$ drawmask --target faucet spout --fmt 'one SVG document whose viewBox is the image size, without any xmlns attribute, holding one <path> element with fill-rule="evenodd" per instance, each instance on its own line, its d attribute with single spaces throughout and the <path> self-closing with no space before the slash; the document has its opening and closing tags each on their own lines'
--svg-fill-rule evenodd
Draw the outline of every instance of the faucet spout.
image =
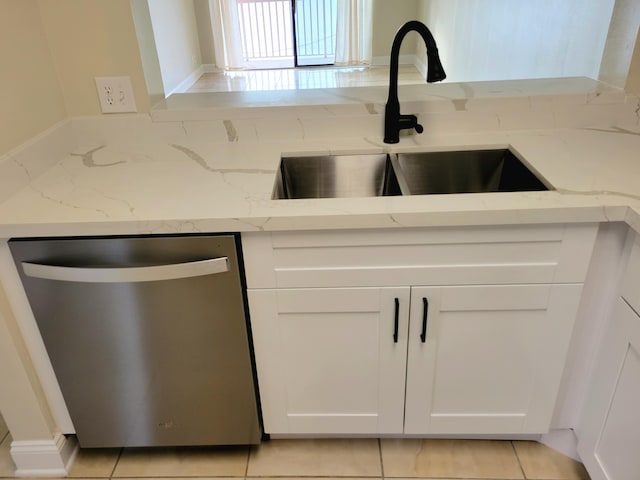
<svg viewBox="0 0 640 480">
<path fill-rule="evenodd" d="M 385 110 L 385 122 L 384 143 L 399 143 L 399 132 L 403 129 L 414 129 L 421 134 L 424 128 L 417 122 L 417 118 L 413 115 L 401 115 L 398 97 L 398 70 L 400 47 L 405 36 L 411 31 L 417 31 L 424 40 L 427 51 L 427 82 L 431 83 L 444 80 L 446 75 L 440 60 L 436 43 L 429 29 L 422 23 L 418 21 L 409 21 L 402 26 L 396 34 L 392 46 L 390 60 L 390 71 L 389 92 Z"/>
</svg>

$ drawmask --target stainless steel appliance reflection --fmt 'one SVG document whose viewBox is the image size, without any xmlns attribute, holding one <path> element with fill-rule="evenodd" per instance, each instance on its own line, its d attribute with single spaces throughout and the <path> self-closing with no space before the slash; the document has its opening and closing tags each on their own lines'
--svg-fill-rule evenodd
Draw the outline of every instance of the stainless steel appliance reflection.
<svg viewBox="0 0 640 480">
<path fill-rule="evenodd" d="M 180 237 L 173 236 L 11 240 L 10 247 L 77 434 L 81 447 L 156 446 L 235 444 L 258 443 L 261 435 L 240 263 L 236 253 L 240 237 L 232 235 Z"/>
</svg>

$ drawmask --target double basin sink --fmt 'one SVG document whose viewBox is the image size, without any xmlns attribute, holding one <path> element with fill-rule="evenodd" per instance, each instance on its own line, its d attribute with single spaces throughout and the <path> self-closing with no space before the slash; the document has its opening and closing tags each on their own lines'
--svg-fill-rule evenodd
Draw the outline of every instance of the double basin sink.
<svg viewBox="0 0 640 480">
<path fill-rule="evenodd" d="M 339 155 L 282 157 L 275 183 L 272 199 L 333 198 L 493 192 L 541 191 L 554 189 L 509 148 L 408 153 Z"/>
</svg>

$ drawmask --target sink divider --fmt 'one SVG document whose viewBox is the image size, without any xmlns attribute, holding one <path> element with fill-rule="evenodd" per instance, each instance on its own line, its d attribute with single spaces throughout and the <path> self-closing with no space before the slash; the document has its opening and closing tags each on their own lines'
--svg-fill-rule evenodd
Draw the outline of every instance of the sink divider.
<svg viewBox="0 0 640 480">
<path fill-rule="evenodd" d="M 387 153 L 388 158 L 393 169 L 395 174 L 396 180 L 397 181 L 402 195 L 406 196 L 411 194 L 409 188 L 398 160 L 398 155 L 395 153 Z"/>
</svg>

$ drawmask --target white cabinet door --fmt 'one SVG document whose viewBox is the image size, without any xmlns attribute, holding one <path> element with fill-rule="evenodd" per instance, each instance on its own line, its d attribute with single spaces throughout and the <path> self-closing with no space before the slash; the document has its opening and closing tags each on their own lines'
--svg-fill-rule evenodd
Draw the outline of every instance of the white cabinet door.
<svg viewBox="0 0 640 480">
<path fill-rule="evenodd" d="M 248 294 L 265 431 L 272 434 L 382 434 L 401 433 L 403 428 L 404 394 L 406 371 L 406 354 L 410 289 L 406 287 L 387 288 L 297 289 L 249 290 Z"/>
<path fill-rule="evenodd" d="M 583 424 L 579 436 L 578 451 L 590 475 L 593 480 L 624 480 L 640 478 L 640 319 L 623 299 L 619 298 L 613 318 L 603 342 L 583 418 Z"/>
<path fill-rule="evenodd" d="M 443 287 L 416 287 L 412 288 L 407 372 L 405 434 L 482 434 L 539 433 L 548 431 L 581 290 L 581 284 L 559 285 L 522 285 Z"/>
</svg>

